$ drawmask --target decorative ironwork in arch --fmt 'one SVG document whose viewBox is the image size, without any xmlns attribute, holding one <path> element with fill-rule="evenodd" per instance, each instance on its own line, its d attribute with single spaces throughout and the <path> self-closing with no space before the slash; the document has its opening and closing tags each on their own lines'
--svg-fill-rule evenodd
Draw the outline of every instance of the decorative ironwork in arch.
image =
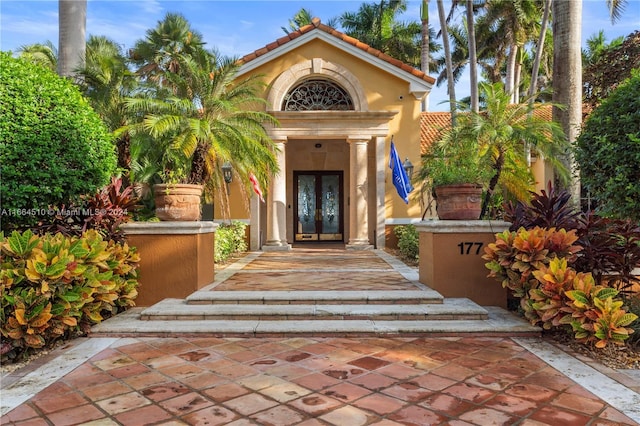
<svg viewBox="0 0 640 426">
<path fill-rule="evenodd" d="M 282 111 L 294 111 L 345 110 L 354 110 L 353 102 L 349 94 L 341 87 L 337 84 L 329 80 L 323 79 L 308 79 L 295 86 L 285 97 L 282 106 Z"/>
</svg>

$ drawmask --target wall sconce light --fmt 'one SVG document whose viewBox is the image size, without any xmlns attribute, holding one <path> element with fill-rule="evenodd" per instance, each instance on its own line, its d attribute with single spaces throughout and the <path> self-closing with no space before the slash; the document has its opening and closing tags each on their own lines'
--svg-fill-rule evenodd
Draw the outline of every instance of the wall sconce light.
<svg viewBox="0 0 640 426">
<path fill-rule="evenodd" d="M 227 187 L 227 191 L 228 195 L 230 193 L 229 186 L 233 179 L 232 169 L 232 165 L 229 161 L 225 161 L 227 162 L 224 162 L 221 168 L 222 169 L 223 177 Z"/>
<path fill-rule="evenodd" d="M 410 181 L 412 179 L 412 175 L 414 170 L 414 166 L 413 165 L 409 160 L 410 159 L 406 158 L 402 165 Z"/>
</svg>

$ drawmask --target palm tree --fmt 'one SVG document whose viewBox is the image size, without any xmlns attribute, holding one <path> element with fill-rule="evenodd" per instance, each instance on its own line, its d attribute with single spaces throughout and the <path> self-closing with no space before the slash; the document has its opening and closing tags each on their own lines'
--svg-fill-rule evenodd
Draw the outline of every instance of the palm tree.
<svg viewBox="0 0 640 426">
<path fill-rule="evenodd" d="M 58 60 L 58 74 L 65 77 L 71 77 L 75 76 L 75 70 L 81 68 L 84 62 L 86 45 L 86 22 L 87 0 L 59 0 L 59 40 L 58 47 L 59 51 Z"/>
<path fill-rule="evenodd" d="M 477 56 L 474 17 L 474 2 L 471 0 L 466 0 L 466 15 L 468 39 L 469 51 L 470 73 L 470 101 L 471 111 L 475 112 L 479 112 L 479 97 L 478 86 L 477 63 Z"/>
<path fill-rule="evenodd" d="M 453 73 L 453 68 L 451 56 L 451 51 L 449 43 L 449 35 L 444 10 L 443 0 L 437 0 L 438 11 L 444 50 L 444 58 L 446 66 L 445 68 L 446 72 L 451 116 L 451 122 L 454 128 L 456 124 L 456 106 L 455 85 Z"/>
<path fill-rule="evenodd" d="M 130 59 L 134 65 L 139 66 L 137 73 L 146 81 L 153 83 L 158 87 L 165 88 L 169 84 L 164 75 L 168 73 L 179 74 L 181 66 L 190 57 L 201 53 L 205 44 L 200 33 L 192 29 L 189 22 L 183 15 L 175 13 L 167 13 L 162 21 L 159 21 L 155 28 L 147 30 L 145 39 L 137 41 L 130 53 Z"/>
<path fill-rule="evenodd" d="M 554 41 L 553 80 L 553 103 L 566 106 L 563 110 L 557 107 L 553 107 L 553 121 L 560 123 L 570 144 L 574 143 L 577 138 L 582 120 L 582 76 L 581 41 L 581 24 L 582 2 L 566 1 L 553 1 L 552 6 L 553 20 L 552 24 Z M 571 192 L 575 201 L 578 202 L 580 195 L 579 186 L 575 180 L 571 186 Z M 574 160 L 568 151 L 564 160 L 566 167 L 575 172 Z"/>
<path fill-rule="evenodd" d="M 527 197 L 532 179 L 526 160 L 524 146 L 528 145 L 535 153 L 551 163 L 560 179 L 567 179 L 567 171 L 558 159 L 560 154 L 568 147 L 560 125 L 528 113 L 532 109 L 541 108 L 541 104 L 532 105 L 527 102 L 519 104 L 510 104 L 510 94 L 505 91 L 503 83 L 493 83 L 479 83 L 480 92 L 486 108 L 478 113 L 472 111 L 458 116 L 458 124 L 443 135 L 443 143 L 458 143 L 462 140 L 477 141 L 482 162 L 490 164 L 492 175 L 483 200 L 481 218 L 485 215 L 497 188 L 501 187 L 508 196 L 520 199 Z"/>
<path fill-rule="evenodd" d="M 561 123 L 568 140 L 572 144 L 576 141 L 582 119 L 582 75 L 581 40 L 581 24 L 582 2 L 576 1 L 554 1 L 552 7 L 554 44 L 553 75 L 553 102 L 567 107 L 563 110 L 554 106 L 553 110 L 553 120 Z M 616 21 L 623 12 L 626 0 L 605 0 L 609 7 L 612 23 Z M 571 191 L 574 196 L 574 200 L 579 200 L 580 194 L 579 185 L 575 181 Z M 568 166 L 572 168 L 574 161 L 569 153 L 565 161 Z"/>
<path fill-rule="evenodd" d="M 542 21 L 541 21 L 539 37 L 537 42 L 534 63 L 533 61 L 531 76 L 531 80 L 528 93 L 528 97 L 533 101 L 533 96 L 537 91 L 537 87 L 539 71 L 544 51 L 547 28 L 548 23 L 551 10 L 551 4 L 552 0 L 545 0 L 544 3 Z"/>
<path fill-rule="evenodd" d="M 57 71 L 58 61 L 58 51 L 51 41 L 48 40 L 43 44 L 38 43 L 29 45 L 24 45 L 19 48 L 17 52 L 21 58 L 49 69 L 53 71 Z"/>
<path fill-rule="evenodd" d="M 618 37 L 608 42 L 607 41 L 603 29 L 589 37 L 586 42 L 587 48 L 582 50 L 582 54 L 583 68 L 595 64 L 599 60 L 603 53 L 610 49 L 621 45 L 624 40 L 623 36 Z"/>
<path fill-rule="evenodd" d="M 259 95 L 263 86 L 257 75 L 241 81 L 234 81 L 239 65 L 235 59 L 223 57 L 213 52 L 204 51 L 180 61 L 179 73 L 165 72 L 164 78 L 174 89 L 170 96 L 160 97 L 141 96 L 126 99 L 128 112 L 142 117 L 142 121 L 127 126 L 119 131 L 129 130 L 132 134 L 135 153 L 161 162 L 166 168 L 160 172 L 181 174 L 184 183 L 204 184 L 208 199 L 217 190 L 221 205 L 228 206 L 226 192 L 218 190 L 223 187 L 221 167 L 227 160 L 233 164 L 235 173 L 245 184 L 243 188 L 245 195 L 251 194 L 249 176 L 252 172 L 265 188 L 270 178 L 278 169 L 273 143 L 267 136 L 264 124 L 277 124 L 272 115 L 255 110 L 256 106 L 265 102 Z M 157 94 L 166 94 L 166 91 L 159 90 Z"/>
<path fill-rule="evenodd" d="M 420 10 L 421 16 L 421 70 L 426 73 L 429 74 L 430 56 L 429 44 L 430 36 L 428 2 L 430 0 L 423 0 L 421 6 Z"/>
<path fill-rule="evenodd" d="M 129 70 L 127 59 L 121 46 L 114 41 L 104 36 L 90 36 L 86 47 L 86 65 L 77 72 L 82 78 L 81 87 L 89 100 L 94 110 L 99 114 L 103 121 L 112 132 L 127 124 L 127 115 L 125 107 L 125 98 L 132 95 L 134 91 L 138 86 L 138 81 L 134 73 Z M 124 133 L 115 141 L 118 152 L 118 166 L 124 173 L 124 178 L 128 181 L 128 173 L 131 167 L 130 138 L 129 133 Z"/>
<path fill-rule="evenodd" d="M 303 26 L 311 24 L 314 16 L 310 10 L 302 8 L 289 20 L 289 28 L 281 27 L 281 28 L 287 35 L 291 32 L 299 30 Z M 337 18 L 330 18 L 325 24 L 331 27 L 335 27 L 338 22 Z"/>
<path fill-rule="evenodd" d="M 397 20 L 397 16 L 406 10 L 406 0 L 380 0 L 379 3 L 363 3 L 357 12 L 345 12 L 339 17 L 339 21 L 346 34 L 367 44 L 394 58 L 418 68 L 420 67 L 421 49 L 421 25 L 416 22 L 403 23 Z"/>
</svg>

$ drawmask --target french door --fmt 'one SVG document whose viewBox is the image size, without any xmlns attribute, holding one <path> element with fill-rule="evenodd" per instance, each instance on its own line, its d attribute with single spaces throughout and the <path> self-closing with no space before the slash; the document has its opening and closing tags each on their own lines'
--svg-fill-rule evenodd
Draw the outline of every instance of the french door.
<svg viewBox="0 0 640 426">
<path fill-rule="evenodd" d="M 343 171 L 324 171 L 320 172 L 306 171 L 294 172 L 295 197 L 294 216 L 295 241 L 343 241 Z"/>
</svg>

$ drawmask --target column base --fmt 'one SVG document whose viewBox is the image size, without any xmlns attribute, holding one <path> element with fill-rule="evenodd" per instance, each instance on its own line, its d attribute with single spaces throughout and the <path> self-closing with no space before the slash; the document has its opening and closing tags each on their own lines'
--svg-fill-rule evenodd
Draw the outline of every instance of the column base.
<svg viewBox="0 0 640 426">
<path fill-rule="evenodd" d="M 345 249 L 348 250 L 373 250 L 374 246 L 370 244 L 366 243 L 351 243 L 345 245 Z"/>
<path fill-rule="evenodd" d="M 273 252 L 286 251 L 290 251 L 293 249 L 292 248 L 291 244 L 283 244 L 279 243 L 273 244 L 266 243 L 266 244 L 262 246 L 261 250 L 265 252 Z"/>
</svg>

